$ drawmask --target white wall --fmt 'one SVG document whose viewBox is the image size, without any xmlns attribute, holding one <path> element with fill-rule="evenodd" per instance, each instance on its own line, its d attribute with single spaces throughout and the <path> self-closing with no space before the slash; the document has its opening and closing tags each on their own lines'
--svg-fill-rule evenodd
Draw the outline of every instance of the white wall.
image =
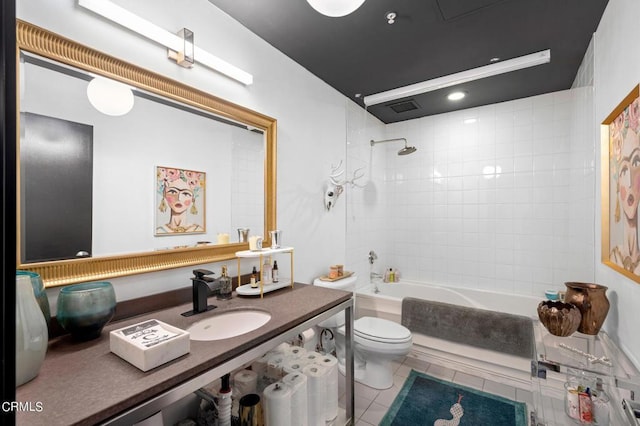
<svg viewBox="0 0 640 426">
<path fill-rule="evenodd" d="M 375 207 L 381 213 L 381 220 L 384 237 L 374 249 L 380 256 L 375 272 L 391 267 L 399 269 L 405 278 L 443 285 L 477 288 L 507 293 L 543 296 L 545 289 L 564 289 L 564 281 L 593 280 L 593 216 L 574 220 L 571 205 L 577 201 L 577 194 L 587 194 L 594 185 L 592 157 L 594 143 L 583 139 L 577 144 L 572 143 L 572 115 L 576 97 L 585 89 L 576 89 L 386 125 L 385 138 L 407 138 L 408 145 L 417 147 L 417 153 L 399 157 L 396 152 L 404 145 L 400 142 L 374 146 L 371 168 L 381 196 Z M 363 209 L 365 220 L 372 220 L 373 212 Z M 590 246 L 577 243 L 590 238 Z M 584 164 L 590 164 L 591 170 L 585 170 Z M 573 179 L 574 175 L 582 176 L 583 180 Z"/>
<path fill-rule="evenodd" d="M 600 124 L 620 102 L 640 81 L 640 51 L 635 48 L 628 49 L 627 46 L 638 46 L 638 31 L 637 18 L 640 14 L 640 3 L 636 0 L 610 0 L 595 35 L 594 71 L 595 117 L 592 129 L 595 137 L 600 138 Z M 596 267 L 596 282 L 609 286 L 608 296 L 615 309 L 609 314 L 605 327 L 623 349 L 633 357 L 636 365 L 640 365 L 640 340 L 638 336 L 638 324 L 640 324 L 640 284 L 626 278 L 600 262 L 601 254 L 600 216 L 599 203 L 601 198 L 600 187 L 600 170 L 599 157 L 596 157 L 597 173 L 597 202 L 594 207 L 596 214 L 596 256 L 594 260 Z"/>
<path fill-rule="evenodd" d="M 173 31 L 186 27 L 193 31 L 198 46 L 230 62 L 254 75 L 254 84 L 246 87 L 201 66 L 185 70 L 166 59 L 166 49 L 110 22 L 78 6 L 75 0 L 17 0 L 17 17 L 99 50 L 278 119 L 278 198 L 277 202 L 278 226 L 283 232 L 283 243 L 295 247 L 295 280 L 309 282 L 326 271 L 330 264 L 345 263 L 345 203 L 340 203 L 330 212 L 325 212 L 323 206 L 323 186 L 327 179 L 331 165 L 345 159 L 346 109 L 350 101 L 282 54 L 205 0 L 186 0 L 178 2 L 170 0 L 115 1 L 133 12 L 166 29 Z M 112 279 L 118 300 L 125 300 L 190 285 L 191 268 Z M 49 291 L 54 310 L 57 290 Z M 218 272 L 220 265 L 202 265 Z M 284 258 L 280 269 L 287 270 Z"/>
</svg>

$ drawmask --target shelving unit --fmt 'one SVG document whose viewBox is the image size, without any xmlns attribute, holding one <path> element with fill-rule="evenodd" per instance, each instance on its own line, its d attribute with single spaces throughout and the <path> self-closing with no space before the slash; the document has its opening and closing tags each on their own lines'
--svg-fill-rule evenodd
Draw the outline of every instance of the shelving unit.
<svg viewBox="0 0 640 426">
<path fill-rule="evenodd" d="M 623 401 L 627 404 L 637 398 L 640 387 L 640 374 L 627 357 L 608 336 L 605 332 L 601 331 L 596 336 L 576 333 L 569 337 L 560 337 L 552 335 L 538 321 L 534 321 L 535 347 L 535 358 L 532 362 L 532 387 L 534 410 L 532 414 L 531 424 L 535 426 L 562 426 L 580 424 L 565 414 L 565 406 L 563 382 L 567 380 L 567 373 L 576 373 L 595 378 L 599 391 L 604 391 L 609 398 L 610 426 L 629 424 Z M 608 362 L 594 361 L 599 358 Z M 592 361 L 586 354 L 593 356 Z"/>
<path fill-rule="evenodd" d="M 289 286 L 293 287 L 294 283 L 294 262 L 293 255 L 294 251 L 293 247 L 282 247 L 273 249 L 269 248 L 258 250 L 249 250 L 239 251 L 235 253 L 238 260 L 238 287 L 236 290 L 237 294 L 242 295 L 257 295 L 259 294 L 262 299 L 264 293 L 280 289 Z M 266 290 L 262 280 L 263 272 L 263 264 L 264 256 L 270 256 L 282 253 L 288 253 L 290 256 L 290 278 L 281 278 L 281 282 L 267 285 Z M 253 288 L 248 285 L 242 285 L 240 280 L 241 276 L 240 270 L 241 264 L 241 260 L 249 258 L 259 258 L 260 268 L 260 279 L 258 288 Z"/>
</svg>

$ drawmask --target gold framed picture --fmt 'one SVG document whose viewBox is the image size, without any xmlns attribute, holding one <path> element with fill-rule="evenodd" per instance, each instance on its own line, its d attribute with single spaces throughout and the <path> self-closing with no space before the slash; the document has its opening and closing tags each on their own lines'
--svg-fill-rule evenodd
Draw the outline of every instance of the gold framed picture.
<svg viewBox="0 0 640 426">
<path fill-rule="evenodd" d="M 206 173 L 202 172 L 171 167 L 156 166 L 156 205 L 155 236 L 162 236 L 206 233 L 206 207 L 205 203 Z"/>
<path fill-rule="evenodd" d="M 638 208 L 640 201 L 640 84 L 628 94 L 602 123 L 601 129 L 602 149 L 601 156 L 602 176 L 601 180 L 602 198 L 602 262 L 622 274 L 640 283 L 640 250 L 638 224 Z"/>
</svg>

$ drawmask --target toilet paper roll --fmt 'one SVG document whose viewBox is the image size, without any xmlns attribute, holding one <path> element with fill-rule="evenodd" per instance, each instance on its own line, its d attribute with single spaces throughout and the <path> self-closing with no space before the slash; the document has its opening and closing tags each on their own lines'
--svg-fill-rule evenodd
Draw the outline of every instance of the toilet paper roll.
<svg viewBox="0 0 640 426">
<path fill-rule="evenodd" d="M 309 328 L 298 335 L 298 339 L 302 347 L 303 347 L 308 351 L 314 351 L 316 347 L 317 340 L 316 339 L 316 333 L 313 328 Z"/>
<path fill-rule="evenodd" d="M 328 368 L 322 365 L 312 363 L 304 367 L 302 371 L 307 377 L 307 412 L 308 426 L 325 426 L 325 412 L 326 384 Z"/>
<path fill-rule="evenodd" d="M 285 375 L 282 380 L 286 384 L 290 386 L 292 390 L 291 403 L 291 411 L 292 417 L 291 422 L 292 426 L 308 426 L 307 413 L 307 376 L 300 372 L 296 372 Z"/>
<path fill-rule="evenodd" d="M 263 393 L 264 405 L 265 426 L 291 426 L 291 400 L 292 392 L 290 386 L 280 381 L 278 381 L 266 387 Z"/>
<path fill-rule="evenodd" d="M 325 405 L 325 421 L 331 421 L 337 417 L 338 413 L 338 362 L 337 358 L 329 354 L 327 354 L 315 360 L 315 363 L 323 366 L 327 368 L 326 392 Z"/>
<path fill-rule="evenodd" d="M 273 380 L 278 380 L 282 378 L 283 374 L 283 367 L 285 360 L 284 355 L 280 354 L 275 354 L 270 357 L 268 361 L 267 366 L 266 377 Z"/>
<path fill-rule="evenodd" d="M 300 358 L 303 359 L 307 361 L 309 363 L 314 363 L 316 360 L 321 358 L 322 356 L 320 353 L 316 352 L 308 352 L 303 356 Z"/>
<path fill-rule="evenodd" d="M 288 349 L 291 345 L 289 343 L 283 342 L 285 343 L 282 343 L 272 350 L 271 349 L 270 353 L 275 354 L 284 354 Z"/>
<path fill-rule="evenodd" d="M 307 354 L 307 350 L 302 347 L 298 346 L 289 346 L 284 352 L 285 357 L 290 358 L 300 358 Z"/>
<path fill-rule="evenodd" d="M 250 370 L 241 370 L 234 375 L 234 387 L 233 391 L 235 399 L 239 399 L 243 396 L 252 393 L 256 393 L 257 389 L 258 374 L 254 371 Z"/>
<path fill-rule="evenodd" d="M 311 364 L 308 360 L 301 358 L 287 358 L 284 362 L 282 368 L 283 374 L 296 373 L 300 373 L 305 365 Z"/>
</svg>

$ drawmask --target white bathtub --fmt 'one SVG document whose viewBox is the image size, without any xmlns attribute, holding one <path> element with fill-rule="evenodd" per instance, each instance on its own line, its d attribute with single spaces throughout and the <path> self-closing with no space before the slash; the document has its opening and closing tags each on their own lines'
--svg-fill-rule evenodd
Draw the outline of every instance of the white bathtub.
<svg viewBox="0 0 640 426">
<path fill-rule="evenodd" d="M 411 297 L 464 306 L 537 318 L 537 306 L 542 299 L 537 297 L 522 295 L 516 295 L 465 288 L 443 287 L 412 281 L 403 281 L 396 283 L 377 283 L 378 293 L 374 293 L 375 286 L 371 284 L 357 289 L 356 302 L 356 307 L 358 311 L 362 310 L 368 312 L 376 311 L 382 317 L 391 317 L 399 322 L 402 298 Z"/>
<path fill-rule="evenodd" d="M 410 297 L 525 316 L 537 320 L 537 306 L 542 299 L 530 296 L 511 295 L 474 289 L 441 287 L 418 282 L 404 281 L 397 283 L 377 283 L 378 293 L 374 293 L 374 284 L 357 289 L 355 301 L 356 317 L 369 316 L 384 318 L 401 323 L 402 297 Z M 411 356 L 453 369 L 525 389 L 531 386 L 530 370 L 531 360 L 435 338 L 413 332 L 414 345 Z"/>
</svg>

